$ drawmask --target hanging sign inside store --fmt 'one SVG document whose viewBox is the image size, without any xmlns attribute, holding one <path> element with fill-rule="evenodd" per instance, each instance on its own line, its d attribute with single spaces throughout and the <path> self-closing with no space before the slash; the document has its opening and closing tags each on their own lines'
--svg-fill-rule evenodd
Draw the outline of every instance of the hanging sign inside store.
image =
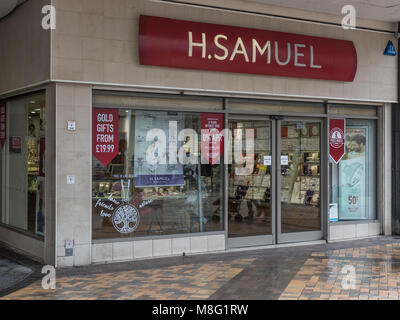
<svg viewBox="0 0 400 320">
<path fill-rule="evenodd" d="M 140 64 L 145 65 L 160 66 L 174 68 L 192 69 L 264 75 L 288 77 L 320 79 L 353 82 L 357 68 L 357 54 L 353 42 L 342 40 L 263 30 L 179 20 L 150 16 L 140 15 L 139 42 Z"/>
<path fill-rule="evenodd" d="M 92 136 L 93 154 L 105 167 L 118 155 L 119 149 L 119 114 L 117 109 L 101 109 L 93 108 L 93 121 L 92 125 L 93 129 Z"/>
<path fill-rule="evenodd" d="M 18 136 L 12 136 L 11 138 L 10 136 L 9 151 L 11 153 L 16 154 L 20 154 L 22 151 L 22 137 Z"/>
<path fill-rule="evenodd" d="M 201 144 L 201 150 L 203 159 L 208 159 L 208 163 L 212 165 L 219 163 L 219 161 L 224 151 L 223 135 L 224 123 L 224 118 L 223 114 L 202 113 L 202 121 Z"/>
<path fill-rule="evenodd" d="M 329 154 L 332 160 L 336 164 L 338 164 L 345 154 L 345 119 L 329 119 Z"/>
<path fill-rule="evenodd" d="M 6 140 L 6 121 L 7 123 L 6 116 L 6 103 L 0 103 L 0 144 L 3 148 Z"/>
</svg>

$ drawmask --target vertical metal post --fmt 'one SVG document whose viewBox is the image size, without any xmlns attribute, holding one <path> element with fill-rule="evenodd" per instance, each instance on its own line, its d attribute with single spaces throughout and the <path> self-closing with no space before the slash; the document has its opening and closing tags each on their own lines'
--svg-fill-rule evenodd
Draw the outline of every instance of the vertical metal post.
<svg viewBox="0 0 400 320">
<path fill-rule="evenodd" d="M 398 103 L 392 105 L 392 234 L 400 234 L 400 189 L 399 185 L 400 181 L 400 129 L 398 125 L 400 122 L 400 104 Z M 400 61 L 400 55 L 398 51 L 397 56 L 398 67 L 397 65 L 397 78 L 398 80 L 397 85 L 398 97 L 400 97 L 400 73 L 399 69 Z M 400 38 L 398 41 L 398 49 L 399 51 L 400 46 Z M 400 33 L 400 21 L 398 24 L 398 30 Z"/>
</svg>

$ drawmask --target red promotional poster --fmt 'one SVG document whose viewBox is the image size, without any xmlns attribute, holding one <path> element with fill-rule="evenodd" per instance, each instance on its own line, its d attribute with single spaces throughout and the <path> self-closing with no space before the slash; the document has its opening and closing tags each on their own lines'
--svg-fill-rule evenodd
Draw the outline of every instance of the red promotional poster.
<svg viewBox="0 0 400 320">
<path fill-rule="evenodd" d="M 6 110 L 6 103 L 0 103 L 0 141 L 1 147 L 5 147 L 4 146 L 6 139 L 6 125 L 7 121 Z"/>
<path fill-rule="evenodd" d="M 346 136 L 345 127 L 345 119 L 330 119 L 329 124 L 329 154 L 334 163 L 338 164 L 345 154 L 345 134 Z"/>
<path fill-rule="evenodd" d="M 106 167 L 117 155 L 119 151 L 119 114 L 117 109 L 101 109 L 93 108 L 93 124 L 92 122 L 93 130 L 92 135 L 93 143 L 93 155 Z"/>
<path fill-rule="evenodd" d="M 159 66 L 175 68 L 205 70 L 227 72 L 265 75 L 286 77 L 320 79 L 353 82 L 357 69 L 357 54 L 354 44 L 350 41 L 288 33 L 231 26 L 170 19 L 152 16 L 140 15 L 139 44 L 140 64 L 145 65 Z"/>
<path fill-rule="evenodd" d="M 223 136 L 224 122 L 224 118 L 223 114 L 202 113 L 202 121 L 201 144 L 202 159 L 208 159 L 208 163 L 212 165 L 219 163 L 219 161 L 224 151 Z"/>
</svg>

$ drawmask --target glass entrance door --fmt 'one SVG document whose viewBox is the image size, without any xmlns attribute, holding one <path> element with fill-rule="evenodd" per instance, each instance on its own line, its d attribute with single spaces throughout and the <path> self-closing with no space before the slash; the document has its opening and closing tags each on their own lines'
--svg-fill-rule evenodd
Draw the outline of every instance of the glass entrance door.
<svg viewBox="0 0 400 320">
<path fill-rule="evenodd" d="M 233 247 L 272 244 L 274 241 L 273 236 L 275 219 L 273 203 L 273 193 L 272 186 L 274 182 L 273 173 L 273 122 L 268 120 L 230 120 L 229 127 L 232 133 L 232 164 L 228 165 L 229 179 L 228 212 L 228 229 L 229 245 Z"/>
<path fill-rule="evenodd" d="M 321 199 L 321 132 L 322 122 L 317 120 L 245 120 L 233 119 L 228 122 L 233 138 L 231 142 L 232 163 L 228 165 L 229 182 L 228 211 L 228 241 L 230 247 L 239 247 L 315 240 L 322 239 Z"/>
<path fill-rule="evenodd" d="M 321 222 L 321 207 L 320 203 L 321 187 L 321 121 L 314 121 L 294 120 L 292 121 L 279 121 L 277 128 L 280 133 L 280 142 L 277 149 L 278 158 L 278 189 L 279 191 L 277 205 L 278 222 L 277 229 L 277 242 L 281 243 L 322 239 Z"/>
</svg>

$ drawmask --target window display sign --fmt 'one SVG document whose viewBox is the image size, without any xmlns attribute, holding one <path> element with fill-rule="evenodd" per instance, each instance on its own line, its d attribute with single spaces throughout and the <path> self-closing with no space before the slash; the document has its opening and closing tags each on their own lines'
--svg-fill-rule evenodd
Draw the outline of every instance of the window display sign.
<svg viewBox="0 0 400 320">
<path fill-rule="evenodd" d="M 117 155 L 119 151 L 119 114 L 118 109 L 98 109 L 94 108 L 93 111 L 92 137 L 93 141 L 93 155 L 105 166 L 109 164 Z"/>
<path fill-rule="evenodd" d="M 306 78 L 354 82 L 357 67 L 357 54 L 354 44 L 350 41 L 263 30 L 188 21 L 141 15 L 139 31 L 139 44 L 140 64 L 176 68 L 204 70 L 300 78 Z"/>
<path fill-rule="evenodd" d="M 0 103 L 0 143 L 1 147 L 3 147 L 5 143 L 6 139 L 6 121 L 7 123 L 6 114 L 6 103 Z"/>
<path fill-rule="evenodd" d="M 329 153 L 330 157 L 335 164 L 338 164 L 345 154 L 345 137 L 346 133 L 345 128 L 345 119 L 329 119 L 329 130 L 330 128 L 329 137 Z"/>
<path fill-rule="evenodd" d="M 223 154 L 224 150 L 223 136 L 224 120 L 223 114 L 202 113 L 202 122 L 201 147 L 202 157 L 208 160 L 208 163 L 212 165 L 219 163 L 220 159 Z"/>
<path fill-rule="evenodd" d="M 347 155 L 345 160 L 342 160 L 339 166 L 339 185 L 341 186 L 339 189 L 339 205 L 340 219 L 366 219 L 367 215 L 366 208 L 366 177 L 367 173 L 366 169 L 366 152 L 367 128 L 347 128 Z"/>
<path fill-rule="evenodd" d="M 329 218 L 330 222 L 337 222 L 338 220 L 338 204 L 336 203 L 331 203 L 333 204 L 329 204 Z"/>
<path fill-rule="evenodd" d="M 135 187 L 143 187 L 180 186 L 184 185 L 183 165 L 177 159 L 177 154 L 180 146 L 178 146 L 178 133 L 183 129 L 183 118 L 181 114 L 177 113 L 136 111 L 135 116 L 135 158 L 134 162 L 135 182 Z M 180 141 L 181 146 L 184 143 Z"/>
<path fill-rule="evenodd" d="M 10 138 L 10 142 L 9 149 L 10 153 L 19 154 L 22 152 L 22 137 L 17 136 L 13 136 L 11 137 Z"/>
</svg>

